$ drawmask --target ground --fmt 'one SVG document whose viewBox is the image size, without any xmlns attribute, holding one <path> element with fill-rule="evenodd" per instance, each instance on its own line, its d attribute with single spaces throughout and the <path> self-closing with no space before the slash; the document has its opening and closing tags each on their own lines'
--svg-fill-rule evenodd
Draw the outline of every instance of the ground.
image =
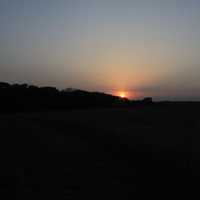
<svg viewBox="0 0 200 200">
<path fill-rule="evenodd" d="M 99 109 L 38 112 L 32 113 L 2 114 L 0 116 L 1 135 L 0 136 L 1 153 L 0 190 L 2 195 L 9 199 L 12 195 L 16 199 L 81 199 L 85 197 L 95 199 L 132 199 L 137 196 L 141 198 L 145 196 L 157 196 L 161 199 L 169 194 L 169 198 L 174 193 L 179 196 L 181 194 L 186 195 L 190 195 L 198 190 L 198 185 L 194 184 L 193 180 L 198 178 L 200 174 L 199 166 L 200 154 L 200 128 L 199 107 L 191 106 L 168 106 L 164 105 L 156 106 L 139 106 L 123 108 L 103 108 Z"/>
</svg>

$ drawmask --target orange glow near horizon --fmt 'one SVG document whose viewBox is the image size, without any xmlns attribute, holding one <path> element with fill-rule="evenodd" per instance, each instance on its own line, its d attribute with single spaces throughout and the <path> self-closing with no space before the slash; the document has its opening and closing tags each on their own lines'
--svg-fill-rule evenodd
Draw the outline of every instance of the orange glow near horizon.
<svg viewBox="0 0 200 200">
<path fill-rule="evenodd" d="M 128 98 L 129 97 L 128 93 L 124 91 L 119 91 L 121 92 L 118 92 L 115 94 L 121 98 Z"/>
<path fill-rule="evenodd" d="M 115 96 L 117 96 L 121 98 L 135 99 L 139 97 L 135 91 L 133 92 L 134 91 L 120 90 L 119 91 L 115 91 L 107 92 Z"/>
<path fill-rule="evenodd" d="M 122 98 L 125 98 L 126 96 L 124 92 L 122 92 L 118 95 Z"/>
</svg>

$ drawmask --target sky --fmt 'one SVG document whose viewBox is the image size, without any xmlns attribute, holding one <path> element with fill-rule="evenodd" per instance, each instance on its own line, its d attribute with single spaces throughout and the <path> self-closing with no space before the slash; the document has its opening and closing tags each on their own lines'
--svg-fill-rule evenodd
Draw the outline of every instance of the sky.
<svg viewBox="0 0 200 200">
<path fill-rule="evenodd" d="M 0 81 L 15 83 L 25 83 L 43 86 L 54 86 L 60 89 L 69 88 L 77 88 L 92 91 L 99 91 L 117 95 L 123 92 L 129 98 L 136 99 L 150 96 L 157 100 L 200 100 L 200 0 L 194 0 L 0 0 Z"/>
</svg>

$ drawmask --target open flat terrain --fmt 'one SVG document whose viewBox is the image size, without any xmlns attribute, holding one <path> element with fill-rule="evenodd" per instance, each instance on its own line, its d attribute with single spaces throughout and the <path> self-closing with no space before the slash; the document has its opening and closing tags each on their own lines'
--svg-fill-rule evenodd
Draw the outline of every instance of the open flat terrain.
<svg viewBox="0 0 200 200">
<path fill-rule="evenodd" d="M 1 194 L 5 194 L 6 198 L 10 198 L 12 196 L 17 199 L 81 199 L 85 197 L 96 199 L 103 199 L 107 198 L 114 199 L 118 198 L 125 199 L 133 199 L 136 195 L 140 197 L 147 196 L 170 197 L 173 193 L 178 196 L 183 195 L 191 195 L 198 190 L 198 185 L 192 180 L 199 180 L 200 170 L 200 127 L 199 106 L 186 106 L 182 105 L 172 106 L 158 105 L 160 106 L 139 106 L 127 108 L 111 108 L 83 110 L 56 111 L 28 113 L 8 114 L 0 114 L 0 146 L 1 150 L 0 187 Z"/>
</svg>

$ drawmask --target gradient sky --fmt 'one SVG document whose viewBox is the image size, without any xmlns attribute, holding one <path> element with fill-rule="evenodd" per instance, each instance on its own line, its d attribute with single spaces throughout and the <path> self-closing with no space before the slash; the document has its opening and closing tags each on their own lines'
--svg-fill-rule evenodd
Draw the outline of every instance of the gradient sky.
<svg viewBox="0 0 200 200">
<path fill-rule="evenodd" d="M 116 94 L 124 90 L 129 98 L 141 98 L 145 96 L 151 96 L 157 100 L 200 100 L 200 0 L 194 0 L 0 0 L 0 81 L 26 83 L 44 86 L 55 86 L 61 89 L 69 87 L 106 92 Z"/>
</svg>

